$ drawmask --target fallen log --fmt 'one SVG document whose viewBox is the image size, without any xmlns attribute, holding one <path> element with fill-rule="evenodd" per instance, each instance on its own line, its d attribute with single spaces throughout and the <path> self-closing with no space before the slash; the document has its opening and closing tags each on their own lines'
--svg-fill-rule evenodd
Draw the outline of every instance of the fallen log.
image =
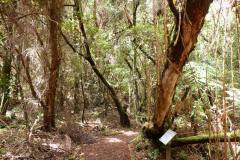
<svg viewBox="0 0 240 160">
<path fill-rule="evenodd" d="M 179 146 L 191 144 L 198 144 L 203 143 L 216 142 L 214 141 L 220 142 L 224 142 L 225 137 L 224 134 L 225 133 L 221 133 L 214 135 L 212 133 L 211 137 L 209 134 L 202 134 L 194 136 L 185 137 L 177 138 L 177 137 L 172 140 L 171 145 L 172 147 L 177 146 Z M 227 140 L 228 141 L 235 142 L 240 142 L 240 130 L 235 130 L 237 131 L 227 132 L 226 136 Z"/>
</svg>

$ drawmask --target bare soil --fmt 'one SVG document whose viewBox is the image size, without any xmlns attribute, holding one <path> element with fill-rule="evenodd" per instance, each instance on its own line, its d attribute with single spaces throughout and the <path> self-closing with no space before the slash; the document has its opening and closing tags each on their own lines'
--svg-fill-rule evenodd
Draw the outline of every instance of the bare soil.
<svg viewBox="0 0 240 160">
<path fill-rule="evenodd" d="M 129 160 L 131 159 L 130 156 L 129 146 L 128 146 L 131 140 L 132 140 L 137 136 L 138 132 L 133 131 L 129 130 L 123 130 L 115 132 L 115 135 L 101 136 L 97 137 L 96 142 L 92 144 L 84 144 L 82 149 L 83 155 L 83 157 L 87 160 Z"/>
</svg>

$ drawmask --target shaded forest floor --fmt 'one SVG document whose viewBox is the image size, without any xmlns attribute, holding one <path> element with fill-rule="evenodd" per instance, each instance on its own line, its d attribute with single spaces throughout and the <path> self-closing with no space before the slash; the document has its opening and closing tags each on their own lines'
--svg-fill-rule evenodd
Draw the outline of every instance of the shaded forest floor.
<svg viewBox="0 0 240 160">
<path fill-rule="evenodd" d="M 41 120 L 35 119 L 31 125 L 30 130 L 27 129 L 24 121 L 17 118 L 8 122 L 7 126 L 0 128 L 0 159 L 12 160 L 23 159 L 48 159 L 52 160 L 59 159 L 69 159 L 92 160 L 127 160 L 131 159 L 130 156 L 129 143 L 139 134 L 139 130 L 134 123 L 132 127 L 127 129 L 119 126 L 118 117 L 115 112 L 109 114 L 109 116 L 104 117 L 101 115 L 96 116 L 88 115 L 87 123 L 80 123 L 80 115 L 72 115 L 70 119 L 60 115 L 59 117 L 64 117 L 57 122 L 58 126 L 56 130 L 50 133 L 48 133 L 41 131 Z M 95 114 L 92 111 L 91 114 Z"/>
<path fill-rule="evenodd" d="M 40 160 L 44 159 L 53 160 L 62 160 L 64 159 L 73 160 L 150 160 L 165 159 L 165 150 L 160 150 L 154 147 L 150 141 L 142 137 L 140 133 L 140 126 L 135 121 L 135 119 L 130 116 L 132 124 L 131 128 L 122 128 L 119 124 L 118 114 L 114 111 L 109 111 L 108 116 L 106 116 L 97 110 L 86 113 L 86 123 L 81 123 L 81 116 L 77 114 L 66 115 L 66 111 L 57 116 L 57 129 L 49 133 L 41 131 L 41 118 L 37 118 L 37 116 L 30 121 L 30 130 L 27 129 L 24 120 L 20 117 L 11 118 L 3 120 L 7 123 L 3 128 L 3 122 L 0 122 L 0 139 L 0 159 L 13 160 Z M 203 157 L 208 157 L 208 149 L 209 145 L 205 144 L 195 144 L 172 148 L 172 159 L 177 160 L 183 159 L 184 160 L 200 160 L 205 158 Z M 222 151 L 222 144 L 219 146 L 211 146 L 215 152 L 212 155 L 218 155 L 218 158 L 211 158 L 218 160 L 223 155 L 219 155 Z"/>
<path fill-rule="evenodd" d="M 130 156 L 129 145 L 130 141 L 134 139 L 138 133 L 130 130 L 123 130 L 115 132 L 115 135 L 101 136 L 98 137 L 95 143 L 91 144 L 84 144 L 83 147 L 83 157 L 87 160 L 127 160 L 131 159 Z"/>
</svg>

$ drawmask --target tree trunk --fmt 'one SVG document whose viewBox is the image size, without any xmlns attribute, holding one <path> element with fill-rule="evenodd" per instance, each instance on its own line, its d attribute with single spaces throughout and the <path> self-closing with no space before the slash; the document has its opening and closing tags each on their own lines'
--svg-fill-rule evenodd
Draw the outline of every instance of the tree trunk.
<svg viewBox="0 0 240 160">
<path fill-rule="evenodd" d="M 240 44 L 240 37 L 239 39 L 240 33 L 240 29 L 239 25 L 240 21 L 240 11 L 239 7 L 236 7 L 235 11 L 237 23 L 236 21 L 237 25 L 236 24 L 237 33 L 237 43 Z M 239 44 L 237 48 L 238 54 L 238 60 L 239 74 L 240 72 L 240 47 Z"/>
<path fill-rule="evenodd" d="M 51 55 L 50 78 L 49 76 L 48 85 L 48 89 L 46 93 L 46 106 L 44 109 L 44 128 L 46 131 L 50 131 L 51 129 L 55 127 L 55 101 L 57 85 L 58 75 L 60 63 L 60 55 L 58 45 L 59 34 L 58 33 L 58 24 L 60 21 L 60 12 L 61 2 L 58 0 L 52 0 L 50 1 L 49 2 L 49 9 L 48 7 L 49 15 L 49 29 L 50 27 L 49 34 L 49 43 Z"/>
<path fill-rule="evenodd" d="M 78 114 L 80 111 L 80 96 L 79 98 L 80 93 L 79 78 L 76 76 L 74 79 L 74 96 L 73 94 L 74 100 L 74 113 Z"/>
<path fill-rule="evenodd" d="M 60 72 L 58 76 L 59 76 L 58 86 L 57 93 L 57 107 L 56 111 L 59 112 L 60 112 L 64 111 L 65 99 L 65 95 L 64 90 L 65 92 L 64 87 L 64 80 L 65 82 L 64 77 L 64 75 L 63 70 L 60 70 L 61 74 Z"/>
<path fill-rule="evenodd" d="M 94 72 L 106 87 L 110 92 L 111 96 L 119 114 L 120 118 L 120 124 L 124 127 L 129 127 L 130 125 L 130 121 L 127 114 L 126 113 L 123 109 L 123 108 L 114 89 L 108 82 L 103 75 L 98 69 L 96 65 L 94 60 L 93 60 L 89 44 L 84 25 L 82 19 L 81 2 L 81 0 L 79 4 L 79 0 L 74 0 L 76 7 L 76 13 L 79 23 L 79 27 L 81 32 L 84 39 L 84 45 L 86 53 L 85 55 L 81 55 L 83 56 L 85 60 L 87 60 L 91 67 Z"/>
<path fill-rule="evenodd" d="M 218 142 L 224 142 L 225 137 L 224 133 L 219 133 L 218 135 L 210 137 L 209 134 L 204 134 L 193 136 L 178 138 L 173 139 L 171 146 L 179 146 L 191 144 L 210 143 L 208 142 L 216 140 Z M 239 142 L 240 140 L 240 131 L 238 130 L 231 132 L 227 132 L 227 137 L 228 141 L 235 142 Z"/>
<path fill-rule="evenodd" d="M 97 13 L 97 7 L 98 3 L 97 0 L 94 0 L 93 5 L 93 16 L 96 28 L 97 27 L 98 28 L 99 27 Z"/>
<path fill-rule="evenodd" d="M 3 47 L 5 52 L 5 53 L 2 58 L 3 58 L 3 64 L 1 72 L 1 82 L 0 87 L 3 94 L 2 104 L 0 113 L 1 115 L 5 115 L 7 111 L 9 103 L 11 83 L 11 74 L 12 52 L 13 44 L 12 40 L 14 39 L 14 30 L 15 26 L 14 23 L 11 22 L 4 18 L 3 19 L 3 15 L 1 13 L 2 19 L 2 23 L 6 29 L 8 33 L 7 41 L 6 42 Z M 9 19 L 11 19 L 15 18 L 16 14 L 15 9 L 17 8 L 17 4 L 16 1 L 11 1 L 11 3 L 9 3 L 9 6 L 5 6 L 6 8 L 3 7 L 6 12 L 6 14 Z"/>
<path fill-rule="evenodd" d="M 88 106 L 88 98 L 86 96 L 84 88 L 83 75 L 81 75 L 81 82 L 80 82 L 82 94 L 83 102 L 82 115 L 81 119 L 83 124 L 85 121 L 85 111 Z"/>
<path fill-rule="evenodd" d="M 167 60 L 165 63 L 163 71 L 160 78 L 160 82 L 158 87 L 158 91 L 157 102 L 151 126 L 145 126 L 148 128 L 152 128 L 145 133 L 159 135 L 163 129 L 163 125 L 167 114 L 171 106 L 173 97 L 177 83 L 183 67 L 189 55 L 194 48 L 195 43 L 197 42 L 197 38 L 200 31 L 203 25 L 204 19 L 208 11 L 209 7 L 213 0 L 201 0 L 196 1 L 190 0 L 186 1 L 185 8 L 182 12 L 178 12 L 173 3 L 174 1 L 168 0 L 170 9 L 171 9 L 176 19 L 175 24 L 177 26 L 173 40 L 169 47 L 167 55 Z"/>
<path fill-rule="evenodd" d="M 96 69 L 95 63 L 92 58 L 88 59 L 87 59 L 89 63 L 90 63 L 93 70 L 98 77 L 110 92 L 110 94 L 115 105 L 119 114 L 120 118 L 120 124 L 124 127 L 130 127 L 130 121 L 127 114 L 126 113 L 123 109 L 123 108 L 120 102 L 114 89 L 107 81 L 97 68 Z"/>
<path fill-rule="evenodd" d="M 3 98 L 1 111 L 1 115 L 5 115 L 7 111 L 9 102 L 10 85 L 11 77 L 11 66 L 12 58 L 10 53 L 8 52 L 7 52 L 3 59 L 2 75 L 1 80 L 1 87 L 3 94 L 4 94 L 2 98 Z"/>
</svg>

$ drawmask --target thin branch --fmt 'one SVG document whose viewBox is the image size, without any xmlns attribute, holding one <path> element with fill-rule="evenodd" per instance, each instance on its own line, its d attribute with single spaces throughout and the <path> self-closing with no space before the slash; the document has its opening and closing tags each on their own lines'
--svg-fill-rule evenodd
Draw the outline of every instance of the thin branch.
<svg viewBox="0 0 240 160">
<path fill-rule="evenodd" d="M 1 119 L 1 116 L 0 118 L 0 122 L 6 126 L 8 126 L 8 125 L 5 121 Z"/>
<path fill-rule="evenodd" d="M 151 57 L 144 49 L 142 45 L 137 45 L 136 42 L 137 44 L 136 40 L 134 44 L 144 55 L 145 57 L 146 55 L 146 58 L 150 60 L 155 66 L 156 64 L 156 60 L 155 62 L 154 58 Z"/>
<path fill-rule="evenodd" d="M 132 20 L 128 12 L 126 5 L 124 7 L 125 14 L 128 22 L 130 26 L 129 26 L 130 28 L 133 24 Z"/>
<path fill-rule="evenodd" d="M 179 13 L 177 9 L 174 4 L 173 0 L 167 0 L 169 5 L 170 10 L 171 10 L 174 15 L 174 16 L 177 20 L 179 16 Z"/>
<path fill-rule="evenodd" d="M 131 64 L 128 60 L 127 58 L 124 58 L 125 61 L 131 71 L 133 71 L 133 68 Z M 139 79 L 143 78 L 142 77 L 140 72 L 138 68 L 136 67 L 135 69 L 137 73 Z"/>
<path fill-rule="evenodd" d="M 137 0 L 138 1 L 134 0 L 133 13 L 133 18 L 132 22 L 135 27 L 136 23 L 137 15 L 137 10 L 140 4 L 140 2 L 141 1 Z"/>
<path fill-rule="evenodd" d="M 211 43 L 209 39 L 202 34 L 201 35 L 202 37 L 205 42 L 210 43 Z M 222 54 L 222 50 L 221 52 L 218 48 L 216 51 L 220 56 Z"/>
<path fill-rule="evenodd" d="M 77 50 L 70 41 L 70 39 L 69 41 L 67 37 L 62 31 L 61 29 L 60 32 L 63 38 L 67 45 L 71 48 L 74 53 L 76 53 L 82 57 L 85 58 L 85 55 L 84 55 L 78 51 Z"/>
<path fill-rule="evenodd" d="M 62 6 L 67 7 L 76 7 L 76 5 L 74 4 L 65 4 Z"/>
<path fill-rule="evenodd" d="M 15 20 L 19 20 L 26 17 L 34 15 L 37 15 L 41 13 L 35 12 L 32 13 L 29 13 L 15 18 Z"/>
<path fill-rule="evenodd" d="M 33 31 L 34 31 L 37 37 L 38 42 L 39 42 L 42 47 L 44 46 L 43 40 L 41 38 L 40 34 L 38 32 L 36 27 L 33 27 Z"/>
<path fill-rule="evenodd" d="M 30 77 L 29 66 L 27 65 L 26 64 L 23 56 L 17 48 L 15 48 L 16 53 L 19 55 L 23 66 L 24 67 L 27 78 L 27 81 L 29 85 L 32 95 L 41 105 L 44 109 L 46 106 L 45 104 L 38 95 L 34 87 L 31 76 Z"/>
<path fill-rule="evenodd" d="M 126 16 L 128 20 L 129 26 L 129 28 L 131 28 L 136 25 L 136 18 L 137 10 L 140 4 L 140 1 L 138 0 L 135 5 L 133 9 L 133 19 L 132 21 L 129 15 L 126 7 L 126 4 L 124 8 Z M 142 45 L 138 45 L 136 40 L 135 37 L 133 41 L 132 41 L 136 48 L 137 47 L 151 62 L 155 65 L 156 65 L 156 61 L 145 51 Z"/>
</svg>

